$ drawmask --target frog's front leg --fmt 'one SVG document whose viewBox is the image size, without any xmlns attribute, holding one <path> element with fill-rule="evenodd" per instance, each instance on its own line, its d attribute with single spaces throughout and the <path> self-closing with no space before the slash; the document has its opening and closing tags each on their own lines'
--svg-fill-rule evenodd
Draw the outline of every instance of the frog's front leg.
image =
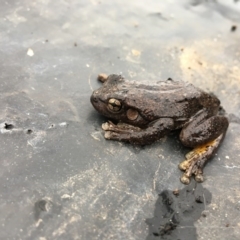
<svg viewBox="0 0 240 240">
<path fill-rule="evenodd" d="M 104 123 L 102 126 L 103 130 L 105 130 L 105 138 L 107 139 L 123 141 L 132 143 L 133 144 L 144 145 L 149 144 L 157 140 L 166 135 L 172 130 L 174 125 L 174 121 L 172 119 L 168 118 L 162 118 L 155 121 L 148 125 L 148 127 L 144 129 L 133 126 L 128 124 L 124 124 L 120 123 L 116 125 L 111 122 Z"/>
<path fill-rule="evenodd" d="M 185 172 L 181 178 L 181 182 L 185 184 L 189 184 L 191 176 L 195 174 L 195 179 L 198 183 L 203 181 L 203 168 L 207 160 L 211 158 L 217 149 L 224 137 L 228 126 L 228 119 L 223 116 L 213 116 L 208 118 L 209 113 L 208 115 L 207 111 L 203 111 L 197 116 L 184 128 L 182 130 L 180 134 L 180 140 L 185 146 L 195 148 L 186 155 L 186 160 L 179 164 L 179 168 Z"/>
</svg>

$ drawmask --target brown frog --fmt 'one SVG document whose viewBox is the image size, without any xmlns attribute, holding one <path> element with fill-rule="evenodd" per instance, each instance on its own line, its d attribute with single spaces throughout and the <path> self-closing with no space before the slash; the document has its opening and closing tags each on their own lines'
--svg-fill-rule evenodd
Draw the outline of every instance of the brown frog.
<svg viewBox="0 0 240 240">
<path fill-rule="evenodd" d="M 99 75 L 98 79 L 103 83 L 103 86 L 92 93 L 91 102 L 94 107 L 98 112 L 111 119 L 118 121 L 116 125 L 110 121 L 102 125 L 103 130 L 105 130 L 105 138 L 107 139 L 123 141 L 142 145 L 149 144 L 159 139 L 168 134 L 171 130 L 181 129 L 180 136 L 180 140 L 184 145 L 194 149 L 187 154 L 185 160 L 179 164 L 179 168 L 185 172 L 181 178 L 181 180 L 184 184 L 188 184 L 192 175 L 195 175 L 195 180 L 199 182 L 203 182 L 203 168 L 208 159 L 212 157 L 224 137 L 228 127 L 228 120 L 225 116 L 219 115 L 220 102 L 218 98 L 199 89 L 191 84 L 170 79 L 166 81 L 160 81 L 152 85 L 148 85 L 126 80 L 121 75 Z"/>
</svg>

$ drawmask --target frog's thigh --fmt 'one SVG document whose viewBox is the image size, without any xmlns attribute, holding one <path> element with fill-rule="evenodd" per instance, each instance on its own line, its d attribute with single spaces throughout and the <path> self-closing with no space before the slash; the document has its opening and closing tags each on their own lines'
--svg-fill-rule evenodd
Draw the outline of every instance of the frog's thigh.
<svg viewBox="0 0 240 240">
<path fill-rule="evenodd" d="M 182 130 L 180 134 L 180 139 L 184 146 L 191 147 L 193 148 L 199 145 L 201 145 L 209 142 L 215 139 L 223 133 L 225 133 L 227 129 L 228 125 L 228 121 L 226 117 L 222 116 L 212 116 L 204 121 L 195 125 L 194 122 L 191 123 L 184 128 Z M 193 127 L 194 124 L 195 126 Z"/>
</svg>

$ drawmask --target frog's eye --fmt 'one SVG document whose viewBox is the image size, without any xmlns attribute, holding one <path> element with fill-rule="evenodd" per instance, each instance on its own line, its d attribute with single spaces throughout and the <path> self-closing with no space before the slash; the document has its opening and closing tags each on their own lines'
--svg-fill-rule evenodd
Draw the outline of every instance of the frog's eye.
<svg viewBox="0 0 240 240">
<path fill-rule="evenodd" d="M 120 111 L 122 106 L 120 101 L 116 99 L 112 99 L 114 98 L 110 99 L 109 98 L 108 105 L 109 110 L 114 111 L 112 112 L 116 112 Z"/>
</svg>

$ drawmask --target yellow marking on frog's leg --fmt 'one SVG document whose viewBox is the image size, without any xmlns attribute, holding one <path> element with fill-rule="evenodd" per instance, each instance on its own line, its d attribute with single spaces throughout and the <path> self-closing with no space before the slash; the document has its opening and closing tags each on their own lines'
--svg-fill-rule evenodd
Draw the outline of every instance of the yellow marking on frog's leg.
<svg viewBox="0 0 240 240">
<path fill-rule="evenodd" d="M 185 156 L 187 160 L 188 159 L 192 158 L 195 154 L 195 152 L 193 151 L 188 152 Z"/>
<path fill-rule="evenodd" d="M 189 184 L 190 183 L 190 179 L 192 175 L 195 175 L 195 180 L 198 182 L 203 182 L 203 168 L 205 163 L 212 155 L 219 145 L 224 135 L 225 134 L 221 134 L 220 136 L 213 140 L 199 146 L 195 148 L 190 152 L 186 155 L 186 160 L 185 160 L 179 164 L 179 168 L 184 171 L 185 171 L 183 175 L 180 180 L 181 180 L 181 182 L 185 184 Z"/>
</svg>

